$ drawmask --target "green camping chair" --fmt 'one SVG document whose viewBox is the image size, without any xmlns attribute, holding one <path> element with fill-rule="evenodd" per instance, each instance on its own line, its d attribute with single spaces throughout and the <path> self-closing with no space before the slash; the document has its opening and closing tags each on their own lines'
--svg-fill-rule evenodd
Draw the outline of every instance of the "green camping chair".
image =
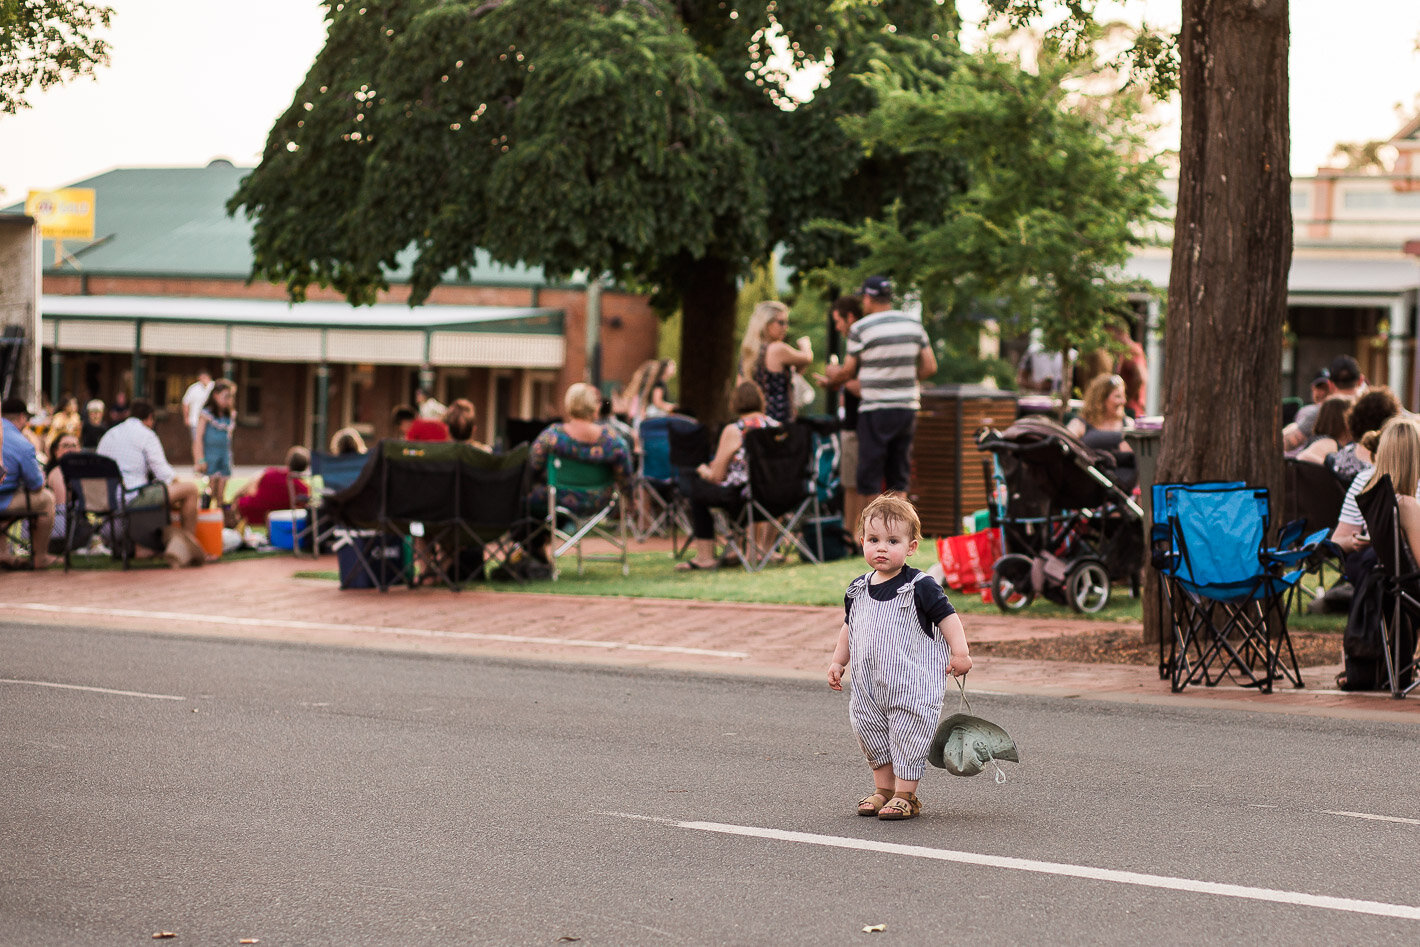
<svg viewBox="0 0 1420 947">
<path fill-rule="evenodd" d="M 623 499 L 616 483 L 614 470 L 610 465 L 589 463 L 566 457 L 551 456 L 547 468 L 548 498 L 547 527 L 551 540 L 550 560 L 553 580 L 557 580 L 559 573 L 557 560 L 575 549 L 579 574 L 583 574 L 584 560 L 620 561 L 623 575 L 629 575 L 627 524 Z M 558 503 L 558 491 L 594 494 L 609 491 L 609 500 L 591 514 L 579 514 Z M 583 551 L 583 542 L 589 538 L 600 539 L 610 544 L 618 552 L 590 554 Z"/>
</svg>

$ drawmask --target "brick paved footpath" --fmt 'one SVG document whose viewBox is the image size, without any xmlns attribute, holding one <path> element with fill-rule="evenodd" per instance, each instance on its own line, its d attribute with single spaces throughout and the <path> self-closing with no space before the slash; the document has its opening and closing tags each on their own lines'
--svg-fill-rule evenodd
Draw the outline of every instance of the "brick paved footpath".
<svg viewBox="0 0 1420 947">
<path fill-rule="evenodd" d="M 406 651 L 475 655 L 822 679 L 842 614 L 839 608 L 556 595 L 479 588 L 460 592 L 431 588 L 341 592 L 333 581 L 294 578 L 296 571 L 335 568 L 329 556 L 313 567 L 311 560 L 283 556 L 226 563 L 180 572 L 160 569 L 0 574 L 0 612 L 17 624 L 74 624 L 157 633 L 243 638 Z M 1192 687 L 1174 696 L 1153 667 L 1021 660 L 981 656 L 970 676 L 970 684 L 982 691 L 1414 722 L 1420 723 L 1420 694 L 1400 702 L 1377 694 L 1345 694 L 1331 690 L 1337 667 L 1304 669 L 1305 690 L 1280 687 L 1269 696 L 1225 683 L 1215 688 Z M 984 613 L 965 616 L 969 641 L 1024 639 L 1099 630 L 1096 622 L 1062 619 L 1033 619 Z"/>
</svg>

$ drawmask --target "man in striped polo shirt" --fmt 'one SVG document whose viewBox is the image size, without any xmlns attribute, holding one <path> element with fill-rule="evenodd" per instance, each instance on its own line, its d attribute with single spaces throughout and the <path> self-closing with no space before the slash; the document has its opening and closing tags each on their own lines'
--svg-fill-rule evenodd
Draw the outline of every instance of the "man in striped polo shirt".
<svg viewBox="0 0 1420 947">
<path fill-rule="evenodd" d="M 856 377 L 862 387 L 857 426 L 859 452 L 856 479 L 857 492 L 867 499 L 884 492 L 907 494 L 910 478 L 910 456 L 919 404 L 919 381 L 933 376 L 938 366 L 930 342 L 921 322 L 893 308 L 893 286 L 886 277 L 867 277 L 861 288 L 864 316 L 849 328 L 844 364 L 829 367 L 827 373 L 831 385 Z"/>
</svg>

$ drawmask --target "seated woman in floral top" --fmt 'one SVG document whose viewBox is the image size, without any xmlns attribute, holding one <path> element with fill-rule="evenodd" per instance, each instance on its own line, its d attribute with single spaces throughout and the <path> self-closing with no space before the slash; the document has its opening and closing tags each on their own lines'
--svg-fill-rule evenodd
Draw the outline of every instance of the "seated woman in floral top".
<svg viewBox="0 0 1420 947">
<path fill-rule="evenodd" d="M 632 472 L 632 456 L 626 441 L 611 429 L 598 421 L 602 399 L 596 388 L 584 383 L 575 383 L 569 387 L 564 398 L 565 422 L 550 425 L 532 443 L 529 460 L 534 476 L 543 481 L 534 485 L 528 497 L 529 511 L 533 517 L 545 514 L 548 500 L 545 472 L 552 456 L 563 457 L 594 464 L 611 465 L 618 480 L 628 480 Z M 558 503 L 578 515 L 595 512 L 608 500 L 606 492 L 588 493 L 566 489 L 559 489 Z M 542 557 L 541 542 L 532 542 L 533 554 Z"/>
</svg>

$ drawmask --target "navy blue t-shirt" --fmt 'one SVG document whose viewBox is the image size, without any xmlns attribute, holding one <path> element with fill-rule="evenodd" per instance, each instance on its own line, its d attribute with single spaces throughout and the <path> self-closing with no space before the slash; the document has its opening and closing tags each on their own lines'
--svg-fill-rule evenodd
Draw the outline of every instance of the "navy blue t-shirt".
<svg viewBox="0 0 1420 947">
<path fill-rule="evenodd" d="M 921 628 L 930 637 L 935 637 L 932 629 L 956 611 L 940 584 L 929 575 L 914 586 L 914 601 Z M 868 594 L 876 601 L 891 601 L 904 585 L 911 582 L 921 571 L 905 564 L 898 575 L 887 581 L 879 584 L 867 583 Z M 845 622 L 851 611 L 851 599 L 845 593 Z"/>
</svg>

